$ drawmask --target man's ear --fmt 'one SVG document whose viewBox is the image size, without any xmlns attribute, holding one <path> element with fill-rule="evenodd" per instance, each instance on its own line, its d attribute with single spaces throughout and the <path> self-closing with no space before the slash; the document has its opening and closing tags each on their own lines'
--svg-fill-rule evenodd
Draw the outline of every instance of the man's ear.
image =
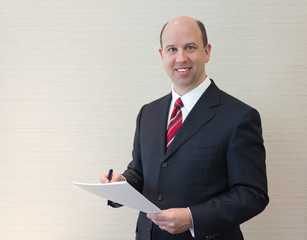
<svg viewBox="0 0 307 240">
<path fill-rule="evenodd" d="M 206 59 L 206 64 L 208 62 L 210 58 L 211 48 L 211 44 L 208 43 L 205 48 L 204 51 L 205 51 Z"/>
<path fill-rule="evenodd" d="M 163 51 L 160 47 L 159 49 L 159 51 L 162 61 L 163 59 Z"/>
</svg>

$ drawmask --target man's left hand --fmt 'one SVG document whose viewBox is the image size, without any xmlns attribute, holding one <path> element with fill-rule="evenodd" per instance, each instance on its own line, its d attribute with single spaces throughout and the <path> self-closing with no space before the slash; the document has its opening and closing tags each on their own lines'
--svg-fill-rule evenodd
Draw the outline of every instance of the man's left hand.
<svg viewBox="0 0 307 240">
<path fill-rule="evenodd" d="M 186 231 L 192 228 L 192 218 L 190 212 L 188 208 L 173 208 L 171 209 L 163 210 L 162 213 L 155 213 L 157 214 L 149 213 L 148 212 L 147 217 L 151 220 L 163 230 L 167 231 L 172 234 L 178 234 Z"/>
</svg>

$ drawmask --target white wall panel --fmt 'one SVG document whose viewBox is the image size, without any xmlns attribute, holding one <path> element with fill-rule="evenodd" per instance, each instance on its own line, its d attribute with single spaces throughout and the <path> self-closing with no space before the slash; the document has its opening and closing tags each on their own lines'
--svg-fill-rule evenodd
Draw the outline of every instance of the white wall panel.
<svg viewBox="0 0 307 240">
<path fill-rule="evenodd" d="M 306 0 L 250 1 L 195 1 L 170 0 L 172 1 L 102 0 L 98 1 L 48 0 L 0 1 L 0 6 L 0 239 L 12 240 L 55 239 L 79 240 L 86 239 L 133 239 L 137 213 L 129 208 L 111 209 L 107 207 L 105 201 L 84 192 L 70 183 L 75 180 L 89 182 L 99 182 L 99 176 L 111 167 L 120 172 L 124 170 L 130 160 L 136 115 L 142 105 L 169 92 L 171 84 L 164 72 L 158 52 L 160 29 L 165 22 L 179 15 L 188 15 L 203 21 L 207 27 L 209 39 L 213 46 L 211 59 L 206 71 L 222 89 L 257 108 L 262 116 L 268 168 L 270 203 L 264 213 L 242 225 L 246 239 L 295 239 L 302 240 L 307 238 L 307 161 L 307 134 L 306 31 L 307 27 Z"/>
</svg>

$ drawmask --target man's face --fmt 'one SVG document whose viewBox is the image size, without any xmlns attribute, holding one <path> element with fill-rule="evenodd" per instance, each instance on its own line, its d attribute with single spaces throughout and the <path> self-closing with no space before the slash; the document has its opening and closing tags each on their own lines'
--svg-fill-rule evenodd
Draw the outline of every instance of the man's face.
<svg viewBox="0 0 307 240">
<path fill-rule="evenodd" d="M 195 20 L 183 17 L 173 20 L 172 22 L 168 23 L 164 30 L 162 37 L 162 49 L 159 50 L 165 70 L 168 75 L 172 80 L 175 90 L 178 94 L 183 95 L 196 87 L 204 81 L 206 77 L 205 68 L 205 64 L 209 61 L 211 46 L 209 43 L 205 48 L 202 41 L 201 32 Z"/>
</svg>

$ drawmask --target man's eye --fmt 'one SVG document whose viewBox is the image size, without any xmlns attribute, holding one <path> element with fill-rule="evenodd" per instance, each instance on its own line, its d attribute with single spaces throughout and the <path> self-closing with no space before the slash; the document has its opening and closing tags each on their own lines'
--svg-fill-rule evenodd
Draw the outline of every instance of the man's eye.
<svg viewBox="0 0 307 240">
<path fill-rule="evenodd" d="M 193 46 L 187 46 L 187 48 L 186 49 L 190 51 L 190 50 L 194 50 L 196 48 Z"/>
<path fill-rule="evenodd" d="M 168 52 L 175 52 L 177 50 L 174 48 L 170 48 L 169 47 Z"/>
</svg>

